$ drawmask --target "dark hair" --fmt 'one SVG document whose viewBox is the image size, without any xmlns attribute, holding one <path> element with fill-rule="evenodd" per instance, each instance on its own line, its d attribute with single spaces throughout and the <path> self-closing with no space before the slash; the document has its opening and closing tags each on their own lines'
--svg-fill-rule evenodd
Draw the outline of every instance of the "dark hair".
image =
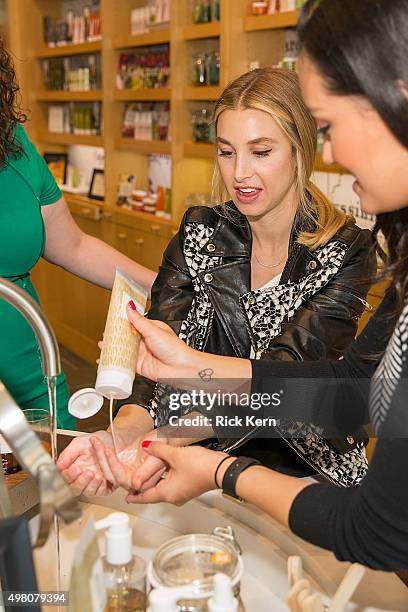
<svg viewBox="0 0 408 612">
<path fill-rule="evenodd" d="M 408 149 L 408 103 L 400 86 L 401 82 L 408 86 L 408 0 L 309 0 L 303 8 L 298 26 L 299 37 L 303 49 L 317 65 L 325 80 L 327 88 L 337 95 L 358 95 L 366 97 L 390 130 L 403 145 Z M 401 301 L 405 298 L 408 286 L 408 207 L 400 210 L 378 215 L 374 231 L 375 236 L 381 230 L 386 240 L 389 252 L 389 264 L 387 272 L 391 273 Z"/>
<path fill-rule="evenodd" d="M 15 137 L 15 130 L 17 123 L 24 123 L 28 117 L 20 110 L 20 98 L 19 94 L 20 88 L 17 81 L 13 63 L 10 55 L 4 46 L 4 42 L 0 38 L 0 168 L 4 166 L 8 156 L 17 157 L 22 154 L 22 149 Z"/>
</svg>

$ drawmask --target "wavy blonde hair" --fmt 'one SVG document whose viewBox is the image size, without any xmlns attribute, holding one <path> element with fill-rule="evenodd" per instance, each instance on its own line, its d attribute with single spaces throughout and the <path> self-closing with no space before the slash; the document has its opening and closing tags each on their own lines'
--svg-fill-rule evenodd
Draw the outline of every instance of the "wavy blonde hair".
<svg viewBox="0 0 408 612">
<path fill-rule="evenodd" d="M 236 110 L 255 109 L 263 111 L 271 115 L 291 142 L 296 165 L 295 176 L 295 184 L 298 197 L 298 210 L 303 218 L 313 222 L 316 229 L 312 232 L 303 232 L 299 234 L 297 241 L 313 250 L 325 245 L 350 218 L 333 205 L 330 201 L 310 179 L 313 169 L 317 144 L 317 127 L 314 119 L 303 102 L 296 73 L 286 70 L 270 68 L 260 68 L 244 74 L 232 82 L 226 87 L 215 105 L 214 114 L 215 129 L 221 113 L 227 110 Z M 216 161 L 212 185 L 212 199 L 214 203 L 225 203 L 231 198 L 222 179 L 218 163 Z"/>
</svg>

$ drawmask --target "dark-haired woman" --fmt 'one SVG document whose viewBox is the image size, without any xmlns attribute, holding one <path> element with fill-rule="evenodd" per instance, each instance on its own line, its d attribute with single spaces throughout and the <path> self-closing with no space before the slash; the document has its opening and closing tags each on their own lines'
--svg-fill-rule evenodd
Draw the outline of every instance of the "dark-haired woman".
<svg viewBox="0 0 408 612">
<path fill-rule="evenodd" d="M 116 266 L 122 267 L 140 283 L 150 289 L 156 273 L 144 268 L 95 238 L 83 233 L 75 223 L 56 183 L 43 159 L 29 140 L 21 124 L 26 120 L 25 115 L 19 110 L 16 97 L 18 90 L 13 66 L 9 54 L 0 44 L 0 72 L 1 76 L 0 99 L 0 252 L 0 276 L 7 278 L 28 292 L 34 299 L 38 298 L 30 279 L 30 272 L 41 256 L 52 263 L 56 264 L 85 279 L 107 288 L 112 286 Z M 40 352 L 34 335 L 28 324 L 14 308 L 0 299 L 0 378 L 21 408 L 46 408 L 48 404 L 47 386 L 42 373 Z M 74 428 L 75 422 L 67 411 L 68 391 L 64 376 L 60 374 L 57 390 L 58 424 L 64 428 Z"/>
<path fill-rule="evenodd" d="M 387 240 L 392 286 L 364 331 L 340 361 L 299 363 L 253 361 L 202 354 L 186 346 L 172 332 L 129 311 L 128 316 L 144 337 L 138 364 L 139 372 L 153 379 L 199 379 L 203 372 L 219 380 L 231 377 L 252 379 L 252 392 L 284 390 L 281 413 L 302 419 L 307 413 L 314 421 L 344 419 L 344 406 L 361 407 L 362 419 L 368 411 L 379 439 L 371 466 L 360 486 L 342 490 L 329 484 L 310 484 L 228 456 L 201 448 L 176 448 L 156 442 L 145 444 L 146 452 L 168 463 L 168 475 L 158 485 L 127 499 L 136 502 L 168 501 L 179 504 L 207 490 L 219 487 L 257 505 L 307 540 L 333 551 L 339 559 L 362 563 L 376 569 L 394 571 L 408 568 L 408 260 L 408 27 L 408 0 L 311 0 L 305 5 L 299 30 L 302 44 L 300 73 L 303 95 L 325 136 L 324 157 L 327 163 L 336 160 L 358 177 L 353 189 L 360 195 L 362 209 L 378 215 L 377 227 Z M 120 474 L 120 466 L 108 449 L 107 453 L 111 471 Z M 132 486 L 138 490 L 143 480 L 143 465 L 133 479 Z"/>
</svg>

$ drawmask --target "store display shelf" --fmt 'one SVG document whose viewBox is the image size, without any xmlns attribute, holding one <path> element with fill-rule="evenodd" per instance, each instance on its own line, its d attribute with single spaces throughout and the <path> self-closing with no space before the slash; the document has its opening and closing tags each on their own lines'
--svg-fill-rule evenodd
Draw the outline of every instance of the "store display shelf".
<svg viewBox="0 0 408 612">
<path fill-rule="evenodd" d="M 205 86 L 199 87 L 191 86 L 183 89 L 183 96 L 185 100 L 216 100 L 220 95 L 222 91 L 222 88 L 218 86 Z"/>
<path fill-rule="evenodd" d="M 61 56 L 76 55 L 90 53 L 101 52 L 102 48 L 102 44 L 101 41 L 94 41 L 92 42 L 86 42 L 78 44 L 70 44 L 54 47 L 50 47 L 43 45 L 35 51 L 34 56 L 39 59 L 44 58 L 63 57 Z"/>
<path fill-rule="evenodd" d="M 215 148 L 213 144 L 202 143 L 188 142 L 189 143 L 184 143 L 183 147 L 184 157 L 194 157 L 201 158 L 214 159 L 215 155 Z"/>
<path fill-rule="evenodd" d="M 124 49 L 134 47 L 138 47 L 169 43 L 170 41 L 170 30 L 168 29 L 161 30 L 135 35 L 122 35 L 115 38 L 113 42 L 113 49 Z"/>
<path fill-rule="evenodd" d="M 294 11 L 289 11 L 270 15 L 258 16 L 249 16 L 244 19 L 244 30 L 248 32 L 271 29 L 278 29 L 296 26 L 300 13 L 299 9 Z"/>
<path fill-rule="evenodd" d="M 113 94 L 113 99 L 117 101 L 129 101 L 133 100 L 138 101 L 138 100 L 143 101 L 161 101 L 170 100 L 171 96 L 171 92 L 170 88 L 147 88 L 143 89 L 136 89 L 138 90 L 127 89 L 119 90 L 121 89 L 116 89 Z"/>
<path fill-rule="evenodd" d="M 42 90 L 37 93 L 35 97 L 37 101 L 48 102 L 61 101 L 98 101 L 102 100 L 103 95 L 102 90 L 78 91 Z"/>
<path fill-rule="evenodd" d="M 209 38 L 215 38 L 220 36 L 221 28 L 219 20 L 214 22 L 199 24 L 193 24 L 183 27 L 183 38 L 186 40 L 193 40 Z"/>
<path fill-rule="evenodd" d="M 45 131 L 43 131 L 38 133 L 38 139 L 42 142 L 69 145 L 79 144 L 83 145 L 96 146 L 104 146 L 104 140 L 102 135 L 88 135 L 65 133 L 56 133 Z"/>
<path fill-rule="evenodd" d="M 161 154 L 171 154 L 171 142 L 167 141 L 153 140 L 148 141 L 146 140 L 139 140 L 131 138 L 124 138 L 123 137 L 115 139 L 115 148 L 123 150 L 130 150 L 144 154 L 156 153 Z"/>
<path fill-rule="evenodd" d="M 317 153 L 315 160 L 314 169 L 315 171 L 332 173 L 339 174 L 347 174 L 348 172 L 347 170 L 338 164 L 334 163 L 329 165 L 324 163 L 322 159 L 322 155 Z"/>
</svg>

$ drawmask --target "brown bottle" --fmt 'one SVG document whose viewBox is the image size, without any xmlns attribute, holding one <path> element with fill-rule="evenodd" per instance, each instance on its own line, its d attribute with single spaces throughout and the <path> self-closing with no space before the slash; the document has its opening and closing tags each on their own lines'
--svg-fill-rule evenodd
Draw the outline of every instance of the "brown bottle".
<svg viewBox="0 0 408 612">
<path fill-rule="evenodd" d="M 21 470 L 21 466 L 19 465 L 10 448 L 7 444 L 4 438 L 0 434 L 0 445 L 1 461 L 1 465 L 3 473 L 7 475 L 16 473 Z"/>
</svg>

